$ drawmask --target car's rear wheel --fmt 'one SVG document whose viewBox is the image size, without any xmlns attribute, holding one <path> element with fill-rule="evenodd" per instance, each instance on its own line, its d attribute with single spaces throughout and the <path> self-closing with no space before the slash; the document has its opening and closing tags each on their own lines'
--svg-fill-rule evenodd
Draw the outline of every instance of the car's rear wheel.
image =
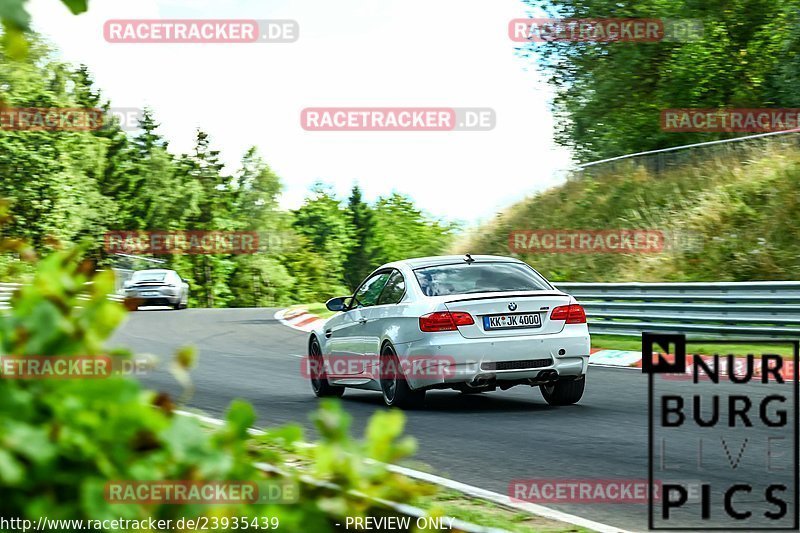
<svg viewBox="0 0 800 533">
<path fill-rule="evenodd" d="M 417 408 L 424 405 L 426 390 L 413 390 L 409 386 L 402 371 L 398 356 L 390 344 L 386 344 L 381 351 L 380 370 L 380 381 L 381 389 L 384 401 L 388 407 L 411 408 Z"/>
<path fill-rule="evenodd" d="M 173 310 L 179 310 L 188 308 L 188 294 L 185 294 L 181 293 L 178 299 L 176 304 L 172 305 Z M 186 301 L 184 303 L 184 297 Z"/>
<path fill-rule="evenodd" d="M 584 392 L 586 380 L 585 376 L 575 380 L 562 380 L 551 383 L 540 385 L 540 389 L 543 396 L 549 405 L 570 405 L 579 401 L 582 397 Z"/>
<path fill-rule="evenodd" d="M 344 387 L 333 386 L 329 384 L 324 369 L 324 360 L 319 343 L 316 337 L 312 337 L 309 347 L 309 376 L 313 392 L 318 397 L 342 397 L 345 391 Z"/>
</svg>

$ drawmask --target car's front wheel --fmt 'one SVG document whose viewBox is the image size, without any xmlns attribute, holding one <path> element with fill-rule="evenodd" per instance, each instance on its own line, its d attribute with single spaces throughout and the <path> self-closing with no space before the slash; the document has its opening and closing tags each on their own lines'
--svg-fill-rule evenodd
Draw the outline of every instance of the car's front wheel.
<svg viewBox="0 0 800 533">
<path fill-rule="evenodd" d="M 584 376 L 576 380 L 562 380 L 551 383 L 540 385 L 540 389 L 543 396 L 549 405 L 570 405 L 579 401 L 583 396 L 586 380 Z"/>
<path fill-rule="evenodd" d="M 390 407 L 411 408 L 416 408 L 421 407 L 424 403 L 426 392 L 425 390 L 414 390 L 410 388 L 406 380 L 397 355 L 393 348 L 390 344 L 386 344 L 381 351 L 380 370 L 380 382 L 383 398 L 386 405 Z"/>
<path fill-rule="evenodd" d="M 342 397 L 345 389 L 344 387 L 333 386 L 329 384 L 324 369 L 324 360 L 319 343 L 316 337 L 312 337 L 309 347 L 308 369 L 312 390 L 317 397 Z"/>
</svg>

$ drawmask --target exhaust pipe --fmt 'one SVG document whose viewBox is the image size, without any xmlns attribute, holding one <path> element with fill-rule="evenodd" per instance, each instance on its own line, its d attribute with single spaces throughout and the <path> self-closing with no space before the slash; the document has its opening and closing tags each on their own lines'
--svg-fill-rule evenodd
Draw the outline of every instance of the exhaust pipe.
<svg viewBox="0 0 800 533">
<path fill-rule="evenodd" d="M 472 381 L 467 383 L 467 386 L 473 388 L 482 388 L 488 386 L 494 378 L 493 376 L 487 376 L 476 376 Z"/>
<path fill-rule="evenodd" d="M 550 382 L 558 380 L 559 376 L 558 371 L 554 369 L 548 369 L 540 372 L 535 378 L 531 378 L 529 381 L 532 385 L 536 385 Z"/>
</svg>

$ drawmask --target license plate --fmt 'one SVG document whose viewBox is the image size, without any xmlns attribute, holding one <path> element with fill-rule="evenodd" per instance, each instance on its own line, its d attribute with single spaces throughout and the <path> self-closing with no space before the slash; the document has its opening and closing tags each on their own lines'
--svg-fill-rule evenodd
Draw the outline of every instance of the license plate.
<svg viewBox="0 0 800 533">
<path fill-rule="evenodd" d="M 145 291 L 141 293 L 143 297 L 144 296 L 157 296 L 159 293 L 156 291 Z"/>
<path fill-rule="evenodd" d="M 521 313 L 519 314 L 514 314 L 483 316 L 484 329 L 487 330 L 517 328 L 534 328 L 541 327 L 541 317 L 539 313 Z"/>
</svg>

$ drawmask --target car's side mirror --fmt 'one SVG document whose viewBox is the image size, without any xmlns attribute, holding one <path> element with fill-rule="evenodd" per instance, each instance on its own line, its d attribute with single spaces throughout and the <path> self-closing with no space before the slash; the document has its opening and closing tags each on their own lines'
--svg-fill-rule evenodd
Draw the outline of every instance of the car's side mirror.
<svg viewBox="0 0 800 533">
<path fill-rule="evenodd" d="M 189 283 L 189 280 L 184 278 L 181 278 L 182 282 Z"/>
<path fill-rule="evenodd" d="M 348 309 L 347 303 L 348 297 L 338 297 L 330 299 L 326 303 L 326 308 L 331 311 L 344 311 Z"/>
</svg>

